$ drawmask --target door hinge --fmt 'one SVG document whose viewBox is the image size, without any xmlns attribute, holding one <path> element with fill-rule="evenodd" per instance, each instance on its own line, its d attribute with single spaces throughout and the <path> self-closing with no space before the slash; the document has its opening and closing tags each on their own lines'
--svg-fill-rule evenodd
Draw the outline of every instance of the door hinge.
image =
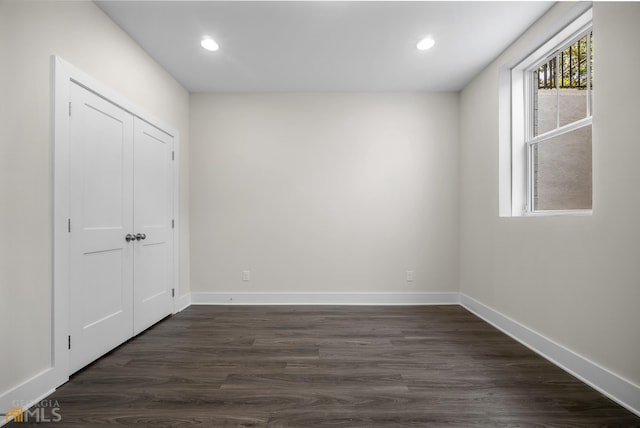
<svg viewBox="0 0 640 428">
<path fill-rule="evenodd" d="M 70 351 L 71 347 L 71 337 L 69 334 L 68 339 L 68 348 Z"/>
<path fill-rule="evenodd" d="M 70 234 L 71 230 L 71 220 L 69 217 L 68 222 L 68 231 Z"/>
<path fill-rule="evenodd" d="M 173 218 L 171 221 L 171 226 L 173 230 L 175 227 L 175 221 Z"/>
<path fill-rule="evenodd" d="M 71 116 L 71 102 L 68 103 L 69 112 L 69 116 Z"/>
<path fill-rule="evenodd" d="M 175 151 L 172 151 L 172 160 L 175 160 Z"/>
<path fill-rule="evenodd" d="M 175 297 L 175 288 L 172 288 L 172 297 Z"/>
</svg>

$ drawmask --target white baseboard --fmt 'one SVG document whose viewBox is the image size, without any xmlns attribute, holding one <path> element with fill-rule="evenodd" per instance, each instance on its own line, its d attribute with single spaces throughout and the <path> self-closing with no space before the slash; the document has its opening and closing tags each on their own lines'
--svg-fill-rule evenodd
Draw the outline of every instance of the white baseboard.
<svg viewBox="0 0 640 428">
<path fill-rule="evenodd" d="M 460 304 L 468 310 L 556 365 L 595 389 L 640 417 L 640 387 L 620 377 L 606 369 L 523 325 L 466 295 L 460 293 Z"/>
<path fill-rule="evenodd" d="M 175 299 L 174 309 L 174 314 L 182 311 L 191 305 L 191 295 L 192 294 L 188 293 L 187 294 L 180 296 Z"/>
<path fill-rule="evenodd" d="M 228 305 L 232 304 L 241 305 L 401 305 L 405 306 L 414 305 L 440 305 L 459 304 L 459 292 L 425 292 L 403 293 L 376 292 L 370 293 L 366 292 L 304 293 L 287 292 L 269 293 L 229 293 L 207 292 L 192 292 L 190 301 L 195 305 Z"/>
<path fill-rule="evenodd" d="M 19 385 L 4 392 L 0 396 L 0 413 L 5 414 L 11 407 L 20 407 L 25 410 L 54 392 L 56 387 L 60 385 L 55 385 L 55 377 L 53 368 L 49 368 L 28 379 Z M 7 423 L 5 416 L 0 416 L 0 427 Z"/>
</svg>

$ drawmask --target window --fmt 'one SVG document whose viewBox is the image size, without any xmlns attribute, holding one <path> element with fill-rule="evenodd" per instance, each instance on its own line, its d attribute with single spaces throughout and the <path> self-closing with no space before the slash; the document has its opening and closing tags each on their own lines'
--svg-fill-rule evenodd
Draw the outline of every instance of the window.
<svg viewBox="0 0 640 428">
<path fill-rule="evenodd" d="M 512 84 L 513 192 L 522 192 L 514 201 L 524 214 L 589 213 L 592 207 L 592 155 L 591 151 L 593 98 L 593 33 L 591 27 L 591 11 L 588 11 L 520 64 L 512 69 Z"/>
</svg>

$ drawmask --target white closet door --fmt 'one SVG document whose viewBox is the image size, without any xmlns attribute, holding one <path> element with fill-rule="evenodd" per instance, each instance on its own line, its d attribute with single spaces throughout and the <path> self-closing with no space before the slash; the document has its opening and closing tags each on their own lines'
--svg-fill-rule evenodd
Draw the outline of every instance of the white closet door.
<svg viewBox="0 0 640 428">
<path fill-rule="evenodd" d="M 134 157 L 134 230 L 139 238 L 134 247 L 134 258 L 135 262 L 134 275 L 134 334 L 137 334 L 172 312 L 173 301 L 172 297 L 173 257 L 172 209 L 173 205 L 172 163 L 173 137 L 163 132 L 139 118 L 135 118 Z"/>
<path fill-rule="evenodd" d="M 71 84 L 70 156 L 70 261 L 69 308 L 70 332 L 70 372 L 76 371 L 131 337 L 133 328 L 133 252 L 137 241 L 126 241 L 125 236 L 133 231 L 133 132 L 134 120 L 131 114 L 78 85 Z"/>
</svg>

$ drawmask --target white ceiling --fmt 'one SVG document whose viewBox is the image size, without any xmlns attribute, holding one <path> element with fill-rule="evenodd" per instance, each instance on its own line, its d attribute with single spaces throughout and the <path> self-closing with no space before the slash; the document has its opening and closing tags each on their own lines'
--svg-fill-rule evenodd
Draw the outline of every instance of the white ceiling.
<svg viewBox="0 0 640 428">
<path fill-rule="evenodd" d="M 391 91 L 458 91 L 552 6 L 553 2 L 501 2 L 293 1 L 96 1 L 99 6 L 190 92 Z M 221 47 L 217 52 L 207 52 L 199 45 L 203 35 L 212 36 Z M 432 35 L 437 43 L 430 51 L 418 51 L 415 44 L 426 35 Z"/>
</svg>

